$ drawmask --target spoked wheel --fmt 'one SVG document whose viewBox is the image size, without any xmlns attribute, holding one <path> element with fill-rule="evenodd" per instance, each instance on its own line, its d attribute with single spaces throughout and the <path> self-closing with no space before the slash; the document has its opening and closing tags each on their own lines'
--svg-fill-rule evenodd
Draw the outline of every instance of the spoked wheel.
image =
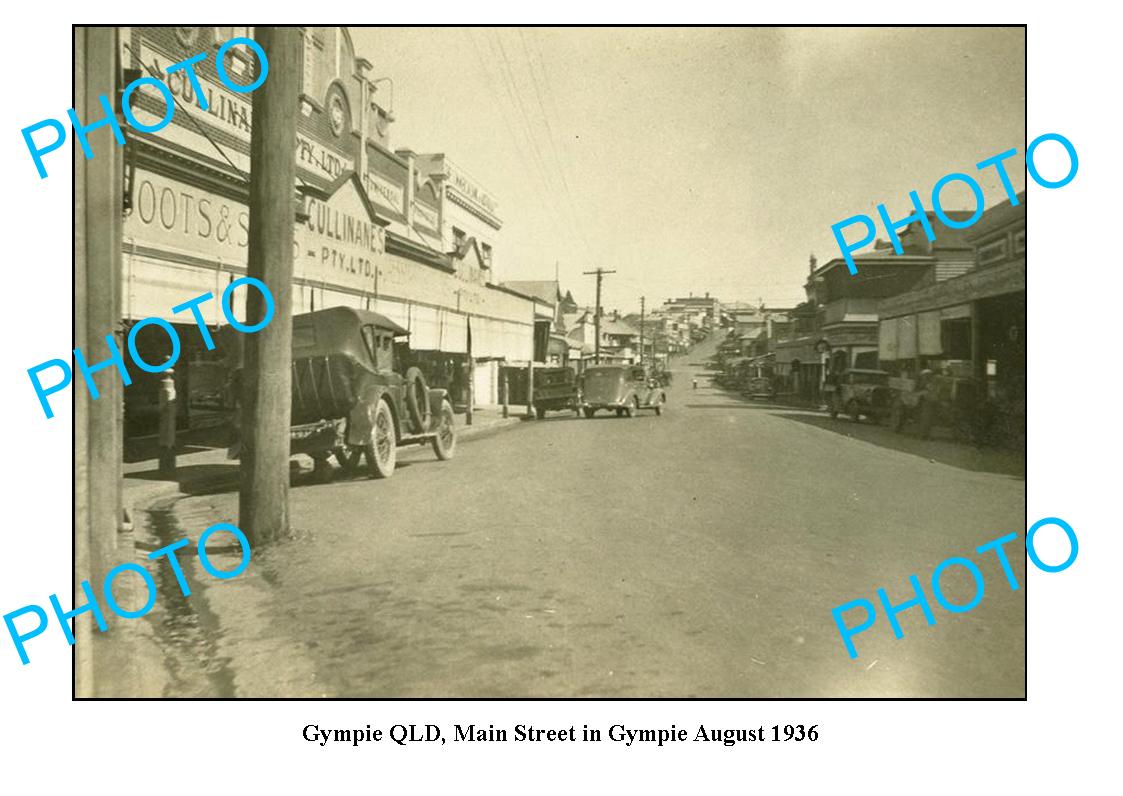
<svg viewBox="0 0 1123 796">
<path fill-rule="evenodd" d="M 428 395 L 428 385 L 420 369 L 416 367 L 410 367 L 405 374 L 406 400 L 407 408 L 414 434 L 421 434 L 430 430 L 432 418 Z"/>
<path fill-rule="evenodd" d="M 454 416 L 452 406 L 448 401 L 444 401 L 438 414 L 435 419 L 435 435 L 432 442 L 434 451 L 438 459 L 444 461 L 454 457 L 456 445 L 456 437 L 454 425 Z"/>
<path fill-rule="evenodd" d="M 638 414 L 639 406 L 638 397 L 633 399 L 633 402 L 625 406 L 622 411 L 625 418 L 633 418 Z"/>
<path fill-rule="evenodd" d="M 390 409 L 384 398 L 380 398 L 375 411 L 370 442 L 365 446 L 364 451 L 371 478 L 388 478 L 393 474 L 396 464 L 396 437 L 393 419 Z"/>
</svg>

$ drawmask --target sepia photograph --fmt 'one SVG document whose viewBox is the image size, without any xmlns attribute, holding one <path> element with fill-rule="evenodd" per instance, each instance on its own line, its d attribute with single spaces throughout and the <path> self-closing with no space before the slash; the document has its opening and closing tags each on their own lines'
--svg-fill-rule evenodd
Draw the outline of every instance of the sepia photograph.
<svg viewBox="0 0 1123 796">
<path fill-rule="evenodd" d="M 1076 150 L 1065 136 L 1027 127 L 1026 26 L 659 27 L 73 27 L 74 112 L 22 131 L 41 183 L 73 165 L 74 348 L 29 369 L 36 422 L 74 412 L 74 609 L 36 640 L 30 615 L 8 625 L 20 655 L 34 658 L 72 633 L 74 699 L 1027 699 L 1027 559 L 1046 571 L 1027 538 L 1027 413 L 1026 189 L 1063 187 L 1077 172 Z"/>
</svg>

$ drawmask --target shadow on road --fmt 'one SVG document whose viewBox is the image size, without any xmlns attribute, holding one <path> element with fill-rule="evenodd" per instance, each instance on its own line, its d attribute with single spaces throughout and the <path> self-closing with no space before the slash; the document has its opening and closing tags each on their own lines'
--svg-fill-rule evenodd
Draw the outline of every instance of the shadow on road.
<svg viewBox="0 0 1123 796">
<path fill-rule="evenodd" d="M 179 466 L 175 474 L 181 493 L 192 495 L 212 494 L 236 490 L 239 483 L 239 467 L 237 463 L 228 464 L 206 464 Z M 160 481 L 169 480 L 168 476 L 161 474 L 158 469 L 127 473 L 125 477 L 131 479 Z"/>
<path fill-rule="evenodd" d="M 909 434 L 899 434 L 886 427 L 873 424 L 867 421 L 856 423 L 841 417 L 833 421 L 826 415 L 789 410 L 772 412 L 774 416 L 801 423 L 883 447 L 922 457 L 932 461 L 971 471 L 1003 474 L 1021 479 L 1025 479 L 1025 461 L 1024 452 L 993 448 L 975 447 L 967 443 L 944 439 L 925 440 Z"/>
</svg>

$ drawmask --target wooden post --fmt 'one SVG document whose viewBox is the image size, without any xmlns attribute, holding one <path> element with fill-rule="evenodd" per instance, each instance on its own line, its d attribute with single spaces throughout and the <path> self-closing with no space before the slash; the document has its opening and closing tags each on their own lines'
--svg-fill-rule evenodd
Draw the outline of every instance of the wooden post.
<svg viewBox="0 0 1123 796">
<path fill-rule="evenodd" d="M 527 390 L 527 395 L 526 418 L 534 418 L 534 362 L 532 358 L 528 363 Z"/>
<path fill-rule="evenodd" d="M 74 147 L 74 343 L 92 363 L 109 355 L 104 336 L 117 331 L 118 348 L 127 350 L 119 332 L 122 320 L 121 295 L 123 149 L 105 126 L 89 134 L 89 142 L 97 157 L 87 160 L 79 147 Z M 113 369 L 98 378 L 99 400 L 91 400 L 87 390 L 74 388 L 74 583 L 75 605 L 83 601 L 80 581 L 101 584 L 110 566 L 133 559 L 133 549 L 117 550 L 118 532 L 123 510 L 120 472 L 123 458 L 123 382 Z M 114 97 L 117 87 L 118 29 L 113 27 L 74 27 L 74 98 L 77 117 L 89 121 L 105 117 L 98 96 Z M 97 696 L 107 675 L 121 677 L 120 670 L 111 670 L 100 649 L 101 634 L 92 632 L 93 618 L 86 616 L 74 620 L 74 694 L 79 697 Z"/>
<path fill-rule="evenodd" d="M 299 82 L 302 69 L 302 39 L 299 27 L 256 27 L 255 38 L 267 54 L 269 65 L 267 80 L 253 92 L 253 123 L 251 137 L 251 177 L 249 197 L 248 275 L 265 282 L 274 300 L 274 317 L 263 330 L 245 335 L 242 411 L 243 451 L 239 500 L 240 527 L 254 546 L 288 534 L 289 432 L 291 417 L 291 373 L 292 297 L 296 124 Z M 259 290 L 246 286 L 246 324 L 255 325 L 265 317 L 265 301 Z"/>
<path fill-rule="evenodd" d="M 469 351 L 467 363 L 467 402 L 465 423 L 470 427 L 473 423 L 473 411 L 475 395 L 474 390 L 474 359 Z"/>
<path fill-rule="evenodd" d="M 164 372 L 160 387 L 159 398 L 158 469 L 161 475 L 168 477 L 174 476 L 176 472 L 176 455 L 175 451 L 176 439 L 177 402 L 174 379 L 174 370 L 170 369 Z"/>
<path fill-rule="evenodd" d="M 645 296 L 641 296 L 641 308 L 640 331 L 640 363 L 641 365 L 645 364 L 644 351 L 645 336 L 644 331 L 645 309 Z"/>
<path fill-rule="evenodd" d="M 469 426 L 473 425 L 475 396 L 474 385 L 474 361 L 472 341 L 471 315 L 467 315 L 467 338 L 466 342 L 467 356 L 467 387 L 466 410 L 465 424 Z M 460 299 L 460 289 L 457 293 L 458 310 Z"/>
<path fill-rule="evenodd" d="M 985 399 L 987 393 L 987 374 L 986 355 L 982 332 L 981 302 L 975 300 L 971 303 L 970 328 L 970 355 L 972 359 L 972 374 L 982 386 L 982 395 Z"/>
</svg>

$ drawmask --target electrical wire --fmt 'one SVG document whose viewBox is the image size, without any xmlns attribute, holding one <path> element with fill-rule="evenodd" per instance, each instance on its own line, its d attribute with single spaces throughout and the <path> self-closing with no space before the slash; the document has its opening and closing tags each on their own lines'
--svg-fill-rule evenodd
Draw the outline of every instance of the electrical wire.
<svg viewBox="0 0 1123 796">
<path fill-rule="evenodd" d="M 236 166 L 220 145 L 214 141 L 200 122 L 191 115 L 175 96 L 171 94 L 173 102 L 194 125 L 198 130 L 238 175 L 248 184 L 250 180 L 249 176 Z M 162 73 L 145 63 L 138 53 L 127 43 L 123 43 L 124 47 L 151 76 L 157 79 L 162 79 Z"/>
</svg>

